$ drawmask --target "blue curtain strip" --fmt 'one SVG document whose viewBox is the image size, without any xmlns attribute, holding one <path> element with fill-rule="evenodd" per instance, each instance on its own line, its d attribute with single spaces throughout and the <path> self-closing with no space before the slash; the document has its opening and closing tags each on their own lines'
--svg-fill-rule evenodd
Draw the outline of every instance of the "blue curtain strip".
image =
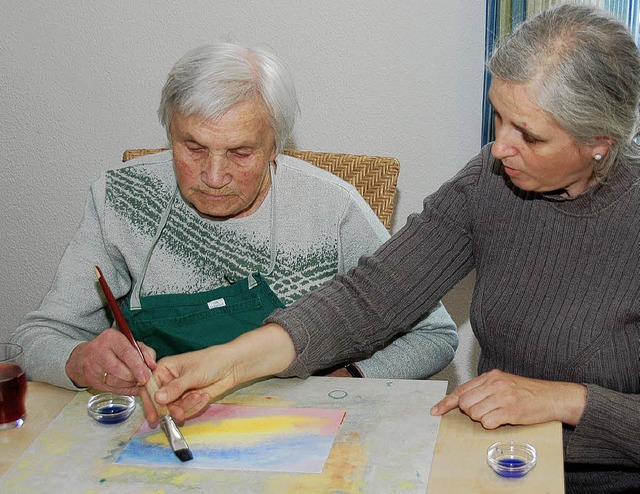
<svg viewBox="0 0 640 494">
<path fill-rule="evenodd" d="M 516 25 L 548 8 L 567 3 L 573 3 L 588 4 L 600 7 L 616 16 L 628 26 L 638 45 L 640 46 L 640 0 L 487 0 L 486 7 L 485 56 L 486 61 L 492 52 L 494 47 L 499 40 L 513 30 Z M 493 110 L 489 104 L 487 96 L 491 81 L 490 75 L 485 69 L 483 85 L 482 116 L 482 133 L 481 140 L 483 145 L 493 141 L 495 134 Z"/>
</svg>

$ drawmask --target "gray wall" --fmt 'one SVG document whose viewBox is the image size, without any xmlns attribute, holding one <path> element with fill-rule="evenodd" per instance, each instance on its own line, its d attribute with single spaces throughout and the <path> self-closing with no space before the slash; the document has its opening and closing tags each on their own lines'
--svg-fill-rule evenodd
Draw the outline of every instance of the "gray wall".
<svg viewBox="0 0 640 494">
<path fill-rule="evenodd" d="M 49 286 L 62 253 L 80 220 L 89 185 L 106 168 L 118 166 L 123 148 L 166 146 L 166 138 L 155 114 L 163 80 L 174 61 L 190 48 L 217 38 L 250 44 L 266 43 L 290 65 L 295 77 L 302 108 L 294 140 L 299 149 L 396 156 L 401 164 L 394 230 L 402 226 L 410 213 L 420 209 L 423 198 L 456 172 L 479 148 L 480 141 L 485 2 L 478 0 L 331 0 L 325 1 L 259 0 L 155 0 L 92 2 L 73 0 L 5 0 L 0 22 L 0 105 L 2 178 L 0 252 L 0 338 L 16 325 L 25 313 L 36 308 Z M 473 343 L 467 321 L 471 280 L 466 280 L 444 300 L 459 325 L 464 344 L 453 365 L 442 377 L 456 381 L 473 373 Z"/>
</svg>

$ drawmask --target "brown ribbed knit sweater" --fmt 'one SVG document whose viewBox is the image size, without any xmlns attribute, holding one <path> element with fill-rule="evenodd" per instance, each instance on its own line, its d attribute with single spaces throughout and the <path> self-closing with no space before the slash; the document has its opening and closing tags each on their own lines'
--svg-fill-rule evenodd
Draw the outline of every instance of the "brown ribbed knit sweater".
<svg viewBox="0 0 640 494">
<path fill-rule="evenodd" d="M 307 376 L 313 371 L 366 354 L 381 346 L 396 328 L 412 324 L 474 268 L 477 274 L 471 309 L 471 324 L 481 347 L 479 374 L 494 368 L 537 379 L 587 383 L 588 402 L 577 427 L 565 429 L 564 441 L 568 492 L 640 492 L 640 165 L 621 164 L 608 180 L 569 200 L 558 194 L 542 194 L 520 191 L 503 173 L 501 163 L 491 157 L 489 144 L 464 169 L 425 200 L 423 212 L 409 216 L 406 226 L 372 256 L 362 258 L 357 268 L 267 319 L 284 326 L 293 339 L 299 357 L 283 375 Z"/>
</svg>

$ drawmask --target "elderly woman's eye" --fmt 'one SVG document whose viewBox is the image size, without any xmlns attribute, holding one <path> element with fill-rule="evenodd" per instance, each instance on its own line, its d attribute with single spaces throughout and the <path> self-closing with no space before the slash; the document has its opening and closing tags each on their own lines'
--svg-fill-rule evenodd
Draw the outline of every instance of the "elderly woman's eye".
<svg viewBox="0 0 640 494">
<path fill-rule="evenodd" d="M 205 151 L 205 148 L 202 146 L 195 143 L 186 143 L 185 146 L 189 151 L 194 152 L 201 152 Z"/>
</svg>

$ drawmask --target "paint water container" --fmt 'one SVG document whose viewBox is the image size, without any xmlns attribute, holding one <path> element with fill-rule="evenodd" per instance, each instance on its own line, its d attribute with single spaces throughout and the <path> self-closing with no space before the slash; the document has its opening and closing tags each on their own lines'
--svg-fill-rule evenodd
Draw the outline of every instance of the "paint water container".
<svg viewBox="0 0 640 494">
<path fill-rule="evenodd" d="M 91 397 L 88 402 L 87 407 L 88 414 L 99 423 L 106 424 L 116 424 L 125 421 L 131 415 L 136 405 L 134 396 L 126 396 L 113 393 L 102 393 Z"/>
<path fill-rule="evenodd" d="M 500 476 L 510 478 L 517 478 L 526 475 L 535 465 L 537 461 L 537 456 L 535 448 L 531 445 L 523 442 L 511 441 L 498 442 L 490 446 L 487 451 L 487 461 L 490 467 Z"/>
</svg>

